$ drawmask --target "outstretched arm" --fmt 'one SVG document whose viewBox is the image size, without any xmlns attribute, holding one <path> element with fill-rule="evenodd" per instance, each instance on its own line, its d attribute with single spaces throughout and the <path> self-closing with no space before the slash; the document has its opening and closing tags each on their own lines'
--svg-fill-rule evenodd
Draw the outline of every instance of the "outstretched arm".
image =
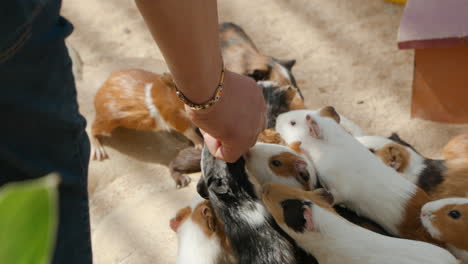
<svg viewBox="0 0 468 264">
<path fill-rule="evenodd" d="M 146 22 L 149 29 L 162 52 L 179 90 L 193 103 L 202 103 L 208 101 L 213 95 L 219 82 L 222 66 L 221 50 L 219 45 L 218 32 L 217 0 L 136 0 L 137 5 Z M 208 109 L 195 111 L 186 107 L 186 109 L 193 122 L 202 129 L 205 142 L 211 153 L 218 158 L 231 162 L 235 161 L 255 143 L 257 136 L 265 127 L 265 105 L 261 90 L 252 79 L 230 72 L 226 71 L 221 99 Z"/>
</svg>

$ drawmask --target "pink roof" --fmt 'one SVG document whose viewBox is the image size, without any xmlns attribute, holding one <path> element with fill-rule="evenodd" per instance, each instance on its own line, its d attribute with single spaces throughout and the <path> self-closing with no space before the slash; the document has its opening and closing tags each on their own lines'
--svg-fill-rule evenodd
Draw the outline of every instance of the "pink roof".
<svg viewBox="0 0 468 264">
<path fill-rule="evenodd" d="M 404 12 L 401 22 L 398 34 L 398 45 L 400 49 L 415 49 L 439 47 L 443 47 L 457 45 L 468 45 L 468 0 L 408 0 Z"/>
</svg>

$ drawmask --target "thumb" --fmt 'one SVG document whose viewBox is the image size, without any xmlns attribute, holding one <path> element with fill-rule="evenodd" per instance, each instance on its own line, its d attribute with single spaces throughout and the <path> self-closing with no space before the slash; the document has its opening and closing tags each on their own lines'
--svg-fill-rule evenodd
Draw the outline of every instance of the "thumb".
<svg viewBox="0 0 468 264">
<path fill-rule="evenodd" d="M 219 158 L 221 150 L 221 142 L 213 137 L 207 133 L 203 131 L 202 136 L 203 134 L 205 144 L 208 149 L 213 156 L 217 158 Z"/>
<path fill-rule="evenodd" d="M 231 163 L 237 161 L 242 154 L 239 148 L 237 147 L 232 146 L 228 144 L 223 143 L 220 148 L 219 155 L 219 156 L 215 156 L 215 157 Z M 218 155 L 218 151 L 217 154 Z"/>
</svg>

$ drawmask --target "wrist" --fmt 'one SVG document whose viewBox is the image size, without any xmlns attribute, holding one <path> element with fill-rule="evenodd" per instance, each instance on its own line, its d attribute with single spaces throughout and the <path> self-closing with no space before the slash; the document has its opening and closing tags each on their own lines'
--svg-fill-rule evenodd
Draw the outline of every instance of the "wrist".
<svg viewBox="0 0 468 264">
<path fill-rule="evenodd" d="M 180 91 L 189 102 L 199 105 L 205 103 L 214 97 L 219 85 L 222 84 L 222 78 L 224 74 L 224 68 L 221 56 L 219 58 L 215 58 L 210 62 L 203 63 L 206 65 L 199 65 L 201 67 L 181 76 L 173 76 L 177 85 L 178 91 Z"/>
</svg>

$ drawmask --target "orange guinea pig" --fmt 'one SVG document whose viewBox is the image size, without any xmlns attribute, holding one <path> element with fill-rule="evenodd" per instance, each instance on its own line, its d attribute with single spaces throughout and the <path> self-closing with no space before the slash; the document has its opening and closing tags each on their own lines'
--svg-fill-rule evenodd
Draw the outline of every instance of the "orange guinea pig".
<svg viewBox="0 0 468 264">
<path fill-rule="evenodd" d="M 175 84 L 171 75 L 167 74 L 160 75 L 139 69 L 128 69 L 119 71 L 112 73 L 99 89 L 96 94 L 94 102 L 96 112 L 95 119 L 92 125 L 91 134 L 92 152 L 91 156 L 93 160 L 101 160 L 109 158 L 98 138 L 102 136 L 109 136 L 114 129 L 118 127 L 149 131 L 172 130 L 178 131 L 184 135 L 196 145 L 201 146 L 203 141 L 197 127 L 191 122 L 184 109 L 184 104 L 177 97 L 175 90 Z"/>
<path fill-rule="evenodd" d="M 453 159 L 464 158 L 468 158 L 468 133 L 466 133 L 455 137 L 450 140 L 444 147 L 442 152 L 445 159 Z"/>
</svg>

